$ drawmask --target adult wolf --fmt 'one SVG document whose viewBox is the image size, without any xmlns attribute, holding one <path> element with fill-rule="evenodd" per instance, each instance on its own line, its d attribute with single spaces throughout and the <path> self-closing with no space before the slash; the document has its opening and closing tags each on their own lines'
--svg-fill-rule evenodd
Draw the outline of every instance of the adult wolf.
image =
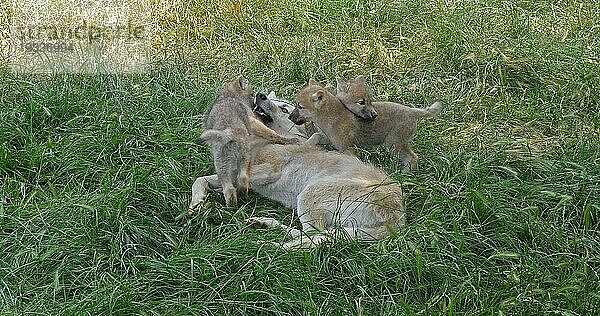
<svg viewBox="0 0 600 316">
<path fill-rule="evenodd" d="M 252 164 L 250 170 L 250 189 L 287 207 L 295 209 L 303 230 L 288 227 L 273 218 L 255 217 L 248 220 L 252 226 L 283 227 L 294 239 L 280 246 L 286 249 L 313 247 L 324 241 L 341 236 L 359 239 L 379 239 L 405 224 L 405 214 L 401 187 L 381 170 L 359 160 L 353 156 L 306 145 L 291 145 L 259 144 L 252 149 Z M 197 178 L 192 187 L 191 210 L 198 208 L 203 204 L 207 194 L 207 188 L 220 189 L 220 182 L 217 174 Z"/>
</svg>

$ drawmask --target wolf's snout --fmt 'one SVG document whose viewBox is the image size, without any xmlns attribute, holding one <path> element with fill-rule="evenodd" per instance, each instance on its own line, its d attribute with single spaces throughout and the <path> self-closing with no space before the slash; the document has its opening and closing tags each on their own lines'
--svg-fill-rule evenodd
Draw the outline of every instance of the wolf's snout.
<svg viewBox="0 0 600 316">
<path fill-rule="evenodd" d="M 358 115 L 359 117 L 369 121 L 374 120 L 378 115 L 378 114 L 374 109 L 370 109 L 367 107 L 363 107 L 360 112 L 360 115 Z"/>
<path fill-rule="evenodd" d="M 267 96 L 263 93 L 262 92 L 258 92 L 257 95 L 257 99 L 263 100 L 267 100 Z"/>
<path fill-rule="evenodd" d="M 252 109 L 256 117 L 260 119 L 264 124 L 267 124 L 273 122 L 273 119 L 267 112 L 270 107 L 267 96 L 263 93 L 259 92 L 257 92 L 255 96 L 254 106 L 253 109 Z"/>
</svg>

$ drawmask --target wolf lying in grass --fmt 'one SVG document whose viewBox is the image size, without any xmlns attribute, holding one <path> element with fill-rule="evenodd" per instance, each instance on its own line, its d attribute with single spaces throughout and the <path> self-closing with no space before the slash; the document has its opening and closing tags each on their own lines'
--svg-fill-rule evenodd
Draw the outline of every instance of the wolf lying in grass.
<svg viewBox="0 0 600 316">
<path fill-rule="evenodd" d="M 314 146 L 302 145 L 275 145 L 262 141 L 254 141 L 251 153 L 251 165 L 249 175 L 251 189 L 265 197 L 279 202 L 287 207 L 295 209 L 301 223 L 302 230 L 289 227 L 272 218 L 256 217 L 248 219 L 250 226 L 271 227 L 281 227 L 292 236 L 293 240 L 280 246 L 285 249 L 307 248 L 315 246 L 329 239 L 343 236 L 362 240 L 382 238 L 405 224 L 405 214 L 401 187 L 392 181 L 384 172 L 349 155 L 323 150 Z M 207 195 L 207 188 L 223 189 L 219 174 L 198 177 L 192 187 L 192 198 L 189 208 L 191 212 L 203 204 Z M 265 101 L 259 96 L 258 102 Z"/>
<path fill-rule="evenodd" d="M 311 79 L 308 86 L 299 92 L 297 96 L 297 105 L 294 111 L 289 116 L 290 120 L 299 125 L 311 120 L 318 127 L 319 131 L 311 136 L 306 143 L 313 144 L 323 143 L 328 141 L 339 151 L 354 155 L 355 151 L 352 146 L 365 147 L 384 145 L 393 151 L 404 164 L 403 173 L 416 169 L 418 164 L 418 158 L 411 148 L 410 142 L 416 131 L 417 122 L 423 118 L 432 117 L 439 113 L 443 107 L 439 101 L 425 109 L 413 108 L 390 102 L 372 102 L 372 106 L 378 114 L 377 118 L 370 121 L 358 118 L 344 106 L 341 100 Z M 370 94 L 363 80 L 351 82 L 345 88 L 359 90 L 362 84 L 363 95 L 357 92 L 345 96 L 359 99 L 346 100 L 343 102 L 352 103 L 366 99 Z M 340 90 L 339 86 L 336 90 Z"/>
<path fill-rule="evenodd" d="M 265 197 L 279 202 L 287 207 L 295 209 L 302 227 L 302 231 L 282 225 L 276 219 L 259 217 L 247 219 L 252 226 L 275 227 L 282 227 L 295 239 L 282 245 L 286 249 L 314 247 L 322 242 L 340 235 L 358 239 L 377 239 L 388 235 L 390 231 L 406 224 L 401 188 L 388 177 L 383 171 L 360 161 L 355 157 L 336 152 L 326 151 L 313 146 L 299 145 L 279 145 L 267 144 L 253 147 L 252 165 L 250 169 L 250 188 Z M 222 185 L 217 174 L 197 178 L 192 187 L 192 197 L 189 209 L 199 208 L 203 203 L 207 194 L 207 188 L 220 189 Z"/>
<path fill-rule="evenodd" d="M 198 143 L 208 142 L 211 146 L 215 168 L 221 182 L 227 206 L 232 207 L 237 205 L 239 196 L 243 198 L 247 196 L 249 184 L 248 174 L 250 167 L 250 143 L 254 134 L 273 143 L 289 144 L 299 142 L 294 138 L 288 138 L 278 135 L 254 117 L 251 110 L 253 103 L 253 92 L 251 86 L 240 76 L 234 80 L 223 85 L 219 94 L 214 102 L 207 111 L 204 124 L 205 130 L 198 139 Z"/>
</svg>

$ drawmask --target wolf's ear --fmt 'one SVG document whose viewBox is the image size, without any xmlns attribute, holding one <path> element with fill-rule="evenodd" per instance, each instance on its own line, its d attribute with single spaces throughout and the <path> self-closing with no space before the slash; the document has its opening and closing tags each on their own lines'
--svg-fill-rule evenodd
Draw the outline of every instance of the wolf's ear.
<svg viewBox="0 0 600 316">
<path fill-rule="evenodd" d="M 322 105 L 324 103 L 325 93 L 322 89 L 319 90 L 312 94 L 312 100 L 314 108 L 319 109 Z"/>
<path fill-rule="evenodd" d="M 336 76 L 336 83 L 339 85 L 343 85 L 347 84 L 346 80 L 343 78 L 339 76 Z"/>
<path fill-rule="evenodd" d="M 267 98 L 270 99 L 276 99 L 276 95 L 274 91 L 272 91 L 268 94 Z"/>
<path fill-rule="evenodd" d="M 311 86 L 320 86 L 319 81 L 318 83 L 315 79 L 311 78 L 310 78 L 308 83 L 310 87 Z"/>
<path fill-rule="evenodd" d="M 237 87 L 242 90 L 247 90 L 249 89 L 249 85 L 248 83 L 243 76 L 244 75 L 239 75 L 235 80 L 236 87 Z"/>
<path fill-rule="evenodd" d="M 337 96 L 337 94 L 346 93 L 348 89 L 348 85 L 346 81 L 342 78 L 338 76 L 336 76 L 336 85 L 335 92 Z"/>
<path fill-rule="evenodd" d="M 241 87 L 242 83 L 243 83 L 244 79 L 243 75 L 238 75 L 235 79 L 234 81 Z"/>
<path fill-rule="evenodd" d="M 365 83 L 365 79 L 363 75 L 360 75 L 356 77 L 355 80 L 358 83 Z"/>
</svg>

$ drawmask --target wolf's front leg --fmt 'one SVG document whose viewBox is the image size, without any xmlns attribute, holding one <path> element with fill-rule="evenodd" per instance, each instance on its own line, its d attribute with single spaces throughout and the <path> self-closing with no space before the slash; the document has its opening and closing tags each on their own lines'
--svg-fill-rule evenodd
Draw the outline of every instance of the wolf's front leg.
<svg viewBox="0 0 600 316">
<path fill-rule="evenodd" d="M 266 140 L 270 143 L 279 144 L 295 144 L 299 142 L 298 138 L 292 137 L 286 137 L 278 134 L 266 126 L 259 120 L 253 117 L 250 117 L 250 126 L 252 134 L 262 138 Z"/>
<path fill-rule="evenodd" d="M 213 175 L 205 176 L 197 178 L 192 187 L 192 196 L 188 211 L 188 215 L 192 215 L 197 208 L 201 207 L 204 202 L 207 195 L 207 188 L 209 188 L 217 190 L 221 189 L 221 184 L 217 175 L 215 174 Z"/>
</svg>

